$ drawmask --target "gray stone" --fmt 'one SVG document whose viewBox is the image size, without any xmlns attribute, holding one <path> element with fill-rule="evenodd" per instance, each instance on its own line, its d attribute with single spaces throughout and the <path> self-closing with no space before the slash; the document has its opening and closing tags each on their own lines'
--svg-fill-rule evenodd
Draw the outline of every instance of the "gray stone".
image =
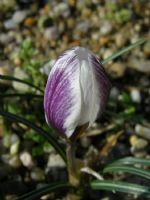
<svg viewBox="0 0 150 200">
<path fill-rule="evenodd" d="M 19 24 L 22 22 L 23 22 L 27 15 L 27 11 L 23 10 L 21 10 L 23 11 L 19 10 L 17 11 L 13 14 L 12 18 L 14 22 L 14 23 Z"/>
<path fill-rule="evenodd" d="M 9 19 L 5 21 L 4 22 L 4 26 L 7 30 L 14 29 L 16 28 L 16 24 L 12 18 Z"/>
<path fill-rule="evenodd" d="M 150 140 L 150 128 L 144 126 L 139 124 L 136 124 L 135 129 L 136 134 L 146 139 Z"/>
<path fill-rule="evenodd" d="M 25 84 L 14 81 L 13 80 L 12 84 L 15 90 L 23 92 L 27 92 L 29 90 L 29 86 Z M 16 69 L 15 67 L 14 73 L 14 77 L 18 78 L 23 80 L 28 78 L 27 74 L 22 70 L 21 69 L 17 67 Z"/>
<path fill-rule="evenodd" d="M 65 167 L 66 165 L 62 158 L 61 159 L 60 155 L 56 154 L 50 154 L 49 158 L 48 159 L 47 166 L 48 168 L 57 167 Z"/>
<path fill-rule="evenodd" d="M 113 27 L 111 22 L 108 21 L 104 21 L 100 28 L 100 31 L 101 35 L 105 35 L 109 34 L 112 30 Z"/>
<path fill-rule="evenodd" d="M 132 101 L 136 103 L 140 103 L 141 101 L 141 95 L 139 90 L 135 88 L 132 88 L 130 92 L 130 94 Z"/>
<path fill-rule="evenodd" d="M 20 157 L 21 163 L 22 161 L 23 166 L 30 168 L 34 166 L 34 164 L 31 154 L 28 152 L 22 152 L 19 157 Z"/>
<path fill-rule="evenodd" d="M 138 71 L 150 74 L 150 61 L 149 60 L 141 59 L 143 58 L 139 59 L 133 57 L 131 58 L 130 59 L 128 63 L 128 66 L 131 68 L 136 69 Z"/>
<path fill-rule="evenodd" d="M 15 168 L 19 168 L 21 166 L 21 162 L 18 156 L 19 155 L 14 155 L 16 156 L 11 157 L 9 161 L 9 165 Z"/>
<path fill-rule="evenodd" d="M 56 27 L 54 26 L 46 29 L 45 28 L 44 34 L 44 38 L 47 40 L 54 40 L 58 38 L 58 31 Z"/>
</svg>

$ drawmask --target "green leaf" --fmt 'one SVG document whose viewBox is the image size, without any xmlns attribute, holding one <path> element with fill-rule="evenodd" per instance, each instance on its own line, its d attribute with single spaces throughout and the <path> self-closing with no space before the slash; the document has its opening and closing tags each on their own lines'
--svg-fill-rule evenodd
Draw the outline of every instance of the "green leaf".
<svg viewBox="0 0 150 200">
<path fill-rule="evenodd" d="M 34 85 L 33 84 L 23 80 L 10 76 L 2 75 L 0 75 L 0 79 L 5 80 L 14 81 L 22 83 L 27 85 L 43 93 L 43 90 L 40 88 Z"/>
<path fill-rule="evenodd" d="M 123 54 L 124 54 L 133 49 L 146 42 L 148 40 L 144 38 L 141 39 L 134 43 L 122 49 L 116 53 L 110 56 L 102 61 L 102 64 L 104 64 L 112 60 L 113 60 L 118 57 L 122 55 Z"/>
<path fill-rule="evenodd" d="M 16 98 L 17 97 L 30 98 L 43 98 L 43 95 L 34 94 L 30 93 L 15 93 L 9 94 L 5 93 L 7 94 L 3 93 L 5 94 L 0 94 L 0 98 L 7 98 L 12 97 Z"/>
<path fill-rule="evenodd" d="M 66 163 L 66 156 L 65 152 L 63 148 L 58 142 L 56 138 L 49 132 L 47 132 L 40 127 L 39 127 L 33 123 L 25 119 L 24 118 L 11 113 L 0 110 L 0 115 L 1 115 L 9 120 L 21 123 L 31 128 L 44 137 L 45 137 L 45 138 L 54 148 L 60 155 Z"/>
<path fill-rule="evenodd" d="M 40 199 L 40 197 L 49 193 L 52 192 L 59 190 L 68 189 L 72 187 L 70 184 L 66 183 L 52 183 L 54 184 L 50 184 L 42 188 L 38 189 L 35 190 L 23 195 L 16 199 L 17 200 L 35 200 Z"/>
<path fill-rule="evenodd" d="M 109 164 L 109 166 L 112 165 L 110 166 L 119 164 L 122 165 L 133 165 L 138 164 L 146 166 L 150 166 L 150 159 L 139 158 L 129 157 L 125 157 L 127 158 L 120 159 L 113 162 Z"/>
<path fill-rule="evenodd" d="M 110 165 L 106 166 L 103 170 L 103 173 L 114 172 L 124 172 L 140 176 L 147 179 L 150 179 L 150 172 L 149 172 L 145 170 L 134 167 L 129 166 L 113 165 L 108 166 Z"/>
<path fill-rule="evenodd" d="M 138 185 L 136 184 L 124 182 L 118 181 L 103 180 L 101 181 L 92 181 L 90 184 L 92 188 L 92 189 L 97 190 L 105 190 L 115 192 L 120 192 L 140 195 L 146 197 L 150 197 L 150 187 Z"/>
</svg>

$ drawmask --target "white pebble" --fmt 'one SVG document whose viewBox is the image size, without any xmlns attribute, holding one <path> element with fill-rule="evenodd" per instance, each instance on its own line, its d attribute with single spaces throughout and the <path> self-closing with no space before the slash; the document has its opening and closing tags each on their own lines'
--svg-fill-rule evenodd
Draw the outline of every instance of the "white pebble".
<svg viewBox="0 0 150 200">
<path fill-rule="evenodd" d="M 131 98 L 133 102 L 140 103 L 141 101 L 141 95 L 139 90 L 137 89 L 132 89 L 130 93 Z"/>
</svg>

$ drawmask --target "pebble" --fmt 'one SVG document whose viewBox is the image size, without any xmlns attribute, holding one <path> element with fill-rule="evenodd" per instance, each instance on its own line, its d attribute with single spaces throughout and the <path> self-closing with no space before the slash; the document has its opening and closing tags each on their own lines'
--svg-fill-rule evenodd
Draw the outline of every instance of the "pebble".
<svg viewBox="0 0 150 200">
<path fill-rule="evenodd" d="M 20 142 L 16 142 L 10 146 L 10 155 L 16 155 L 17 154 L 19 150 Z"/>
<path fill-rule="evenodd" d="M 40 168 L 36 167 L 38 168 L 34 168 L 32 172 L 31 170 L 31 174 L 30 174 L 32 179 L 36 181 L 41 181 L 45 180 L 45 175 L 44 171 Z"/>
<path fill-rule="evenodd" d="M 100 28 L 100 30 L 99 30 L 101 35 L 105 35 L 109 34 L 112 30 L 113 28 L 112 23 L 108 21 L 104 21 Z"/>
<path fill-rule="evenodd" d="M 150 74 L 150 61 L 149 60 L 141 59 L 137 59 L 133 57 L 129 60 L 128 67 L 129 65 L 129 67 L 137 70 L 138 71 L 148 74 Z"/>
<path fill-rule="evenodd" d="M 15 12 L 12 17 L 12 18 L 14 22 L 14 23 L 19 24 L 23 22 L 27 15 L 27 11 L 23 10 L 17 10 L 19 11 L 15 11 Z"/>
<path fill-rule="evenodd" d="M 144 126 L 139 124 L 136 124 L 135 129 L 136 134 L 142 137 L 143 138 L 150 140 L 150 128 Z"/>
<path fill-rule="evenodd" d="M 20 139 L 19 139 L 18 135 L 14 134 L 7 134 L 3 139 L 3 145 L 7 148 L 8 148 L 12 145 L 18 143 L 20 143 Z"/>
<path fill-rule="evenodd" d="M 32 157 L 30 153 L 25 151 L 26 152 L 22 152 L 19 157 L 20 157 L 21 163 L 22 161 L 23 166 L 30 168 L 34 166 L 34 163 Z"/>
<path fill-rule="evenodd" d="M 56 27 L 54 25 L 53 27 L 47 28 L 44 30 L 44 38 L 47 40 L 56 40 L 58 37 L 58 31 Z"/>
<path fill-rule="evenodd" d="M 136 103 L 140 103 L 141 101 L 141 94 L 139 90 L 140 89 L 132 88 L 130 92 L 130 94 L 132 101 Z"/>
<path fill-rule="evenodd" d="M 15 168 L 19 168 L 21 166 L 21 162 L 18 156 L 19 155 L 14 155 L 16 156 L 11 157 L 9 161 L 9 165 Z"/>
<path fill-rule="evenodd" d="M 135 135 L 134 135 L 130 137 L 130 143 L 132 147 L 132 151 L 135 151 L 143 149 L 147 147 L 148 145 L 148 141 L 144 139 L 140 138 L 139 138 Z"/>
<path fill-rule="evenodd" d="M 124 46 L 126 42 L 126 36 L 122 34 L 124 33 L 118 33 L 116 34 L 115 35 L 115 42 L 117 47 L 120 48 Z"/>
<path fill-rule="evenodd" d="M 48 159 L 47 166 L 48 168 L 59 167 L 65 167 L 66 165 L 62 158 L 61 159 L 60 155 L 54 154 L 50 154 L 49 158 Z"/>
<path fill-rule="evenodd" d="M 126 67 L 123 63 L 119 62 L 116 62 L 112 64 L 108 67 L 108 71 L 110 75 L 114 78 L 118 78 L 122 77 L 125 73 Z"/>
<path fill-rule="evenodd" d="M 29 91 L 29 86 L 25 84 L 14 81 L 12 83 L 14 89 L 21 92 L 25 92 Z M 18 78 L 19 76 L 19 79 L 23 80 L 28 78 L 27 74 L 22 70 L 18 67 L 16 69 L 15 67 L 14 73 L 14 77 Z"/>
<path fill-rule="evenodd" d="M 4 25 L 5 29 L 10 30 L 11 29 L 15 29 L 16 28 L 16 24 L 12 18 L 9 19 L 5 21 L 4 20 Z"/>
<path fill-rule="evenodd" d="M 1 43 L 5 45 L 9 44 L 15 37 L 15 36 L 14 32 L 10 31 L 7 33 L 1 33 L 0 36 L 0 43 Z"/>
<path fill-rule="evenodd" d="M 67 17 L 70 15 L 70 11 L 67 3 L 63 2 L 58 4 L 54 7 L 52 14 L 54 15 L 51 17 L 55 16 L 56 17 L 60 16 Z"/>
<path fill-rule="evenodd" d="M 83 22 L 79 22 L 76 27 L 76 31 L 77 30 L 81 32 L 86 33 L 88 31 L 89 27 L 89 22 L 87 21 L 81 21 Z"/>
</svg>

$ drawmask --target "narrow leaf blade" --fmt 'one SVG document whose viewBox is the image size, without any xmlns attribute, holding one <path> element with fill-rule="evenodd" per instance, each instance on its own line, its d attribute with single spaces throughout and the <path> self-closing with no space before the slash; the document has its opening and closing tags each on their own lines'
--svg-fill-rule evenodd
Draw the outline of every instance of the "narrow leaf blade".
<svg viewBox="0 0 150 200">
<path fill-rule="evenodd" d="M 118 57 L 124 54 L 133 49 L 146 42 L 147 40 L 148 39 L 143 38 L 134 43 L 124 48 L 112 55 L 102 61 L 102 64 L 105 64 L 110 61 L 113 60 Z"/>
<path fill-rule="evenodd" d="M 72 187 L 67 183 L 52 183 L 54 184 L 50 184 L 42 188 L 38 189 L 35 190 L 21 196 L 16 199 L 17 200 L 35 200 L 40 199 L 40 197 L 54 191 L 59 190 L 68 189 Z"/>
<path fill-rule="evenodd" d="M 130 183 L 118 181 L 103 180 L 105 181 L 95 181 L 91 182 L 91 185 L 90 183 L 92 189 L 97 190 L 105 190 L 115 192 L 120 192 L 140 195 L 146 197 L 150 198 L 150 187 L 146 186 L 137 185 L 137 184 Z"/>
<path fill-rule="evenodd" d="M 16 78 L 12 76 L 4 75 L 0 75 L 0 79 L 5 80 L 13 81 L 22 83 L 34 88 L 34 89 L 38 90 L 43 93 L 43 90 L 40 88 L 34 85 L 33 84 L 23 80 Z"/>
<path fill-rule="evenodd" d="M 7 94 L 3 93 L 5 94 L 0 94 L 0 98 L 10 98 L 10 97 L 14 98 L 18 97 L 29 98 L 43 98 L 43 95 L 34 94 L 30 93 L 13 93 L 9 94 L 5 93 Z"/>
<path fill-rule="evenodd" d="M 132 174 L 140 176 L 146 179 L 149 179 L 150 181 L 150 172 L 149 172 L 145 170 L 134 167 L 128 166 L 114 165 L 110 165 L 109 167 L 109 165 L 103 169 L 103 173 L 114 172 L 123 172 Z"/>
<path fill-rule="evenodd" d="M 58 143 L 56 138 L 50 133 L 47 132 L 40 127 L 39 127 L 33 123 L 32 123 L 26 119 L 24 119 L 24 118 L 11 113 L 0 110 L 0 115 L 1 115 L 9 120 L 21 123 L 31 128 L 41 135 L 46 138 L 46 139 L 54 148 L 60 155 L 66 163 L 66 155 L 64 150 L 62 146 Z"/>
<path fill-rule="evenodd" d="M 139 158 L 131 157 L 125 157 L 127 158 L 120 159 L 113 162 L 109 164 L 109 166 L 112 165 L 119 165 L 117 164 L 124 165 L 133 165 L 137 164 L 145 166 L 150 166 L 150 159 Z"/>
</svg>

